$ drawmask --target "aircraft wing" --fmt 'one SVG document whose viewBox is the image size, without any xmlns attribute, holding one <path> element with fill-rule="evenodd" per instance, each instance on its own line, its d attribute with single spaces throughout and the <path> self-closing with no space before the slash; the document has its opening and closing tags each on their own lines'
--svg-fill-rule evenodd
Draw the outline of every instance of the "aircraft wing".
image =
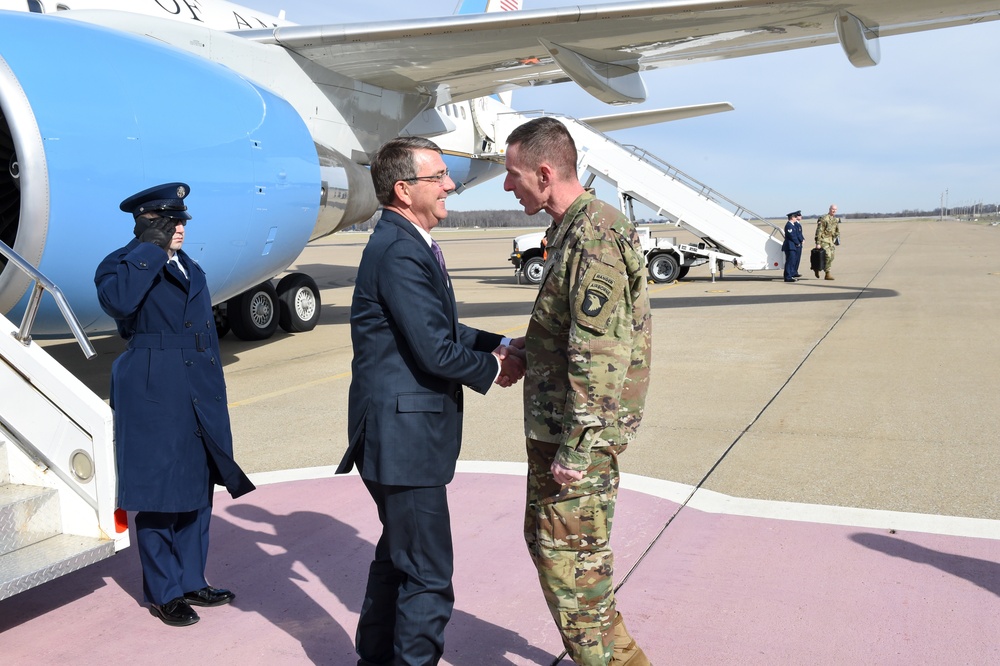
<svg viewBox="0 0 1000 666">
<path fill-rule="evenodd" d="M 1000 18 L 1000 0 L 663 0 L 445 17 L 433 19 L 313 26 L 289 26 L 238 33 L 252 40 L 279 45 L 327 69 L 350 78 L 400 92 L 430 94 L 436 105 L 529 86 L 575 81 L 600 100 L 613 104 L 639 102 L 646 98 L 640 71 L 685 64 L 831 44 L 839 41 L 853 65 L 864 66 L 878 63 L 878 37 L 977 23 Z"/>
</svg>

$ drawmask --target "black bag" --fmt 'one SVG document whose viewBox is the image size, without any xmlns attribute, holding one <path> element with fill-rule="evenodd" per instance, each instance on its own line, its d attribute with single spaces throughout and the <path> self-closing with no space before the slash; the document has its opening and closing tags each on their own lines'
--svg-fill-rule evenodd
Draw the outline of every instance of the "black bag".
<svg viewBox="0 0 1000 666">
<path fill-rule="evenodd" d="M 826 251 L 822 248 L 813 248 L 810 255 L 810 269 L 814 271 L 814 272 L 825 271 L 826 265 Z"/>
</svg>

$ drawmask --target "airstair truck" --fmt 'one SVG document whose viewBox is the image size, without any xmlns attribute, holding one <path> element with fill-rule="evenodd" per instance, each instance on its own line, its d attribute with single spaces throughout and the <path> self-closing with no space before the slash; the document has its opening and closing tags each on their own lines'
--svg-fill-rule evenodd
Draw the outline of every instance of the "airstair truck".
<svg viewBox="0 0 1000 666">
<path fill-rule="evenodd" d="M 123 513 L 116 511 L 116 482 L 114 452 L 113 415 L 109 406 L 31 339 L 30 331 L 43 290 L 51 293 L 88 358 L 97 355 L 60 290 L 13 250 L 0 241 L 0 255 L 35 283 L 20 329 L 0 314 L 0 513 L 0 600 L 108 557 L 130 544 Z"/>
<path fill-rule="evenodd" d="M 668 283 L 686 276 L 690 268 L 706 263 L 710 260 L 705 253 L 694 246 L 676 243 L 676 239 L 672 237 L 653 237 L 651 227 L 641 225 L 637 229 L 641 247 L 646 257 L 648 275 L 656 282 Z M 545 232 L 532 232 L 515 237 L 510 259 L 515 269 L 515 278 L 519 284 L 523 280 L 531 284 L 540 284 L 544 262 L 544 240 Z"/>
<path fill-rule="evenodd" d="M 621 144 L 577 119 L 546 113 L 564 123 L 576 142 L 579 154 L 578 171 L 584 186 L 592 186 L 598 177 L 616 188 L 622 212 L 634 220 L 633 204 L 636 200 L 700 240 L 693 243 L 678 243 L 672 238 L 648 238 L 642 247 L 646 252 L 648 273 L 655 282 L 670 282 L 684 276 L 691 267 L 704 263 L 709 264 L 713 280 L 727 262 L 744 271 L 777 270 L 783 268 L 783 230 L 725 197 L 643 149 Z M 516 275 L 532 282 L 535 275 L 540 276 L 534 242 L 529 237 L 521 244 L 516 238 L 513 257 Z M 495 116 L 495 135 L 506 137 L 512 130 L 533 116 L 519 113 L 502 113 Z"/>
</svg>

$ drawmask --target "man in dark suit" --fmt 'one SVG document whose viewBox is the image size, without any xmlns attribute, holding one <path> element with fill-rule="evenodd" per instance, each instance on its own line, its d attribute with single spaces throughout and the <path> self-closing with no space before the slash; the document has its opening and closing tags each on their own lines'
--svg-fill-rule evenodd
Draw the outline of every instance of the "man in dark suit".
<svg viewBox="0 0 1000 666">
<path fill-rule="evenodd" d="M 378 150 L 370 166 L 376 194 L 384 209 L 360 261 L 351 310 L 351 330 L 354 353 L 349 401 L 349 446 L 337 473 L 349 472 L 355 464 L 376 506 L 383 529 L 370 570 L 356 636 L 356 648 L 361 666 L 380 664 L 435 665 L 443 655 L 443 633 L 453 608 L 453 554 L 446 486 L 453 478 L 461 442 L 464 385 L 484 395 L 494 382 L 506 387 L 523 377 L 523 362 L 505 349 L 509 339 L 459 324 L 455 298 L 441 251 L 429 233 L 447 214 L 445 200 L 454 187 L 438 146 L 425 138 L 403 137 L 389 141 Z"/>
<path fill-rule="evenodd" d="M 205 574 L 214 483 L 225 485 L 234 498 L 255 488 L 234 460 L 225 385 L 210 295 L 203 270 L 182 249 L 187 221 L 191 218 L 183 201 L 190 189 L 183 183 L 170 183 L 149 188 L 124 200 L 119 207 L 134 216 L 134 240 L 108 255 L 96 270 L 95 281 L 101 308 L 116 320 L 118 331 L 129 347 L 113 364 L 110 401 L 114 411 L 119 508 L 135 512 L 136 541 L 143 573 L 143 592 L 151 613 L 168 625 L 187 626 L 200 620 L 191 606 L 218 606 L 233 601 L 234 593 L 207 585 Z"/>
</svg>

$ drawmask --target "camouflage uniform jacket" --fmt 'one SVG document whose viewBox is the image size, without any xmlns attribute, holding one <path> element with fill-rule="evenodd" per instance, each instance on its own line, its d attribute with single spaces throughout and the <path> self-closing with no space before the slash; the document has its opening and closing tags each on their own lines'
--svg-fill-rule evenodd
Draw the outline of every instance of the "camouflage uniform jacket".
<svg viewBox="0 0 1000 666">
<path fill-rule="evenodd" d="M 825 214 L 818 219 L 815 240 L 817 244 L 823 243 L 834 244 L 835 240 L 839 239 L 839 218 L 829 214 Z"/>
<path fill-rule="evenodd" d="M 525 433 L 528 438 L 561 444 L 555 459 L 567 468 L 583 471 L 589 466 L 591 448 L 628 444 L 633 438 L 641 420 L 648 386 L 651 354 L 651 324 L 644 258 L 635 226 L 618 211 L 586 192 L 574 201 L 558 226 L 554 225 L 546 233 L 548 256 L 526 336 L 527 368 L 524 380 Z"/>
</svg>

